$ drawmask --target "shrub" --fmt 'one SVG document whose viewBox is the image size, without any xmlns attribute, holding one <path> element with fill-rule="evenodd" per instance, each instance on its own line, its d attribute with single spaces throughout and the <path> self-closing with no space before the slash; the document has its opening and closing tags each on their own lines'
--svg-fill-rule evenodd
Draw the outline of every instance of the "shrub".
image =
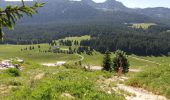
<svg viewBox="0 0 170 100">
<path fill-rule="evenodd" d="M 10 82 L 9 80 L 8 85 L 18 86 L 22 85 L 22 83 L 18 81 L 14 80 L 11 81 Z"/>
<path fill-rule="evenodd" d="M 15 68 L 9 68 L 8 70 L 7 68 L 7 72 L 6 70 L 7 74 L 9 74 L 10 76 L 17 77 L 21 75 L 21 74 L 20 70 L 19 70 Z"/>
<path fill-rule="evenodd" d="M 127 73 L 129 70 L 129 66 L 130 66 L 128 61 L 126 53 L 120 50 L 117 50 L 115 53 L 116 56 L 113 60 L 113 67 L 114 71 L 118 72 L 119 67 L 123 67 L 123 73 Z"/>
<path fill-rule="evenodd" d="M 169 70 L 170 72 L 170 67 L 165 65 L 161 65 L 161 66 L 152 67 L 145 69 L 145 71 L 138 73 L 133 77 L 128 80 L 127 84 L 133 86 L 140 87 L 148 89 L 148 90 L 157 93 L 155 94 L 165 95 L 169 100 L 170 96 L 170 75 Z"/>
<path fill-rule="evenodd" d="M 103 70 L 110 71 L 112 71 L 111 64 L 111 59 L 110 55 L 111 55 L 110 51 L 107 50 L 104 57 L 103 62 Z"/>
</svg>

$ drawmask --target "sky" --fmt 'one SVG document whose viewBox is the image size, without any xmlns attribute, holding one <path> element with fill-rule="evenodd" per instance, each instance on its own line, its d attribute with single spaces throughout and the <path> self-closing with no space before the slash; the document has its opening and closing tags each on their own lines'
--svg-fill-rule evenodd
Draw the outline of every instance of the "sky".
<svg viewBox="0 0 170 100">
<path fill-rule="evenodd" d="M 121 2 L 126 6 L 132 8 L 140 8 L 155 7 L 166 7 L 170 8 L 170 0 L 116 0 Z M 93 0 L 96 2 L 103 2 L 106 0 Z M 5 0 L 8 1 L 21 1 L 19 0 Z M 26 1 L 31 1 L 29 0 L 23 0 Z"/>
<path fill-rule="evenodd" d="M 121 2 L 126 6 L 132 8 L 139 8 L 154 7 L 166 7 L 170 8 L 170 0 L 116 0 Z M 106 0 L 93 0 L 96 2 L 103 2 Z"/>
<path fill-rule="evenodd" d="M 22 1 L 20 0 L 4 0 L 7 1 Z M 33 1 L 31 0 L 23 0 L 26 1 Z"/>
</svg>

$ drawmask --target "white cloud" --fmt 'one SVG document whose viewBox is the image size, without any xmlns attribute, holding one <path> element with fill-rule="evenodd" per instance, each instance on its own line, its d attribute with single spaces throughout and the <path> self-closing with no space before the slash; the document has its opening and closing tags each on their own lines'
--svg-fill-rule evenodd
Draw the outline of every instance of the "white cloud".
<svg viewBox="0 0 170 100">
<path fill-rule="evenodd" d="M 22 1 L 20 0 L 4 0 L 7 1 Z M 34 1 L 32 0 L 23 0 L 26 1 Z"/>
</svg>

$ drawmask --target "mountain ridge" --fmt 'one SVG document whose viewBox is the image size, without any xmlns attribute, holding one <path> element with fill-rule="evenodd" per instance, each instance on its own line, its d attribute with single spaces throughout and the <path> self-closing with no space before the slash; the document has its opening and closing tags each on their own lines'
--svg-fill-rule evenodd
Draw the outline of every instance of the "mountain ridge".
<svg viewBox="0 0 170 100">
<path fill-rule="evenodd" d="M 44 7 L 39 10 L 39 15 L 35 15 L 32 19 L 28 17 L 21 21 L 24 22 L 31 22 L 29 23 L 38 22 L 38 23 L 45 22 L 43 23 L 52 22 L 70 22 L 97 21 L 105 21 L 103 20 L 114 22 L 124 23 L 141 22 L 153 22 L 157 23 L 162 22 L 170 23 L 170 9 L 168 8 L 163 7 L 149 8 L 129 8 L 124 5 L 120 2 L 115 0 L 106 0 L 105 2 L 101 3 L 95 3 L 94 1 L 90 0 L 75 1 L 65 0 L 34 0 L 34 2 L 46 2 L 47 3 Z M 19 2 L 14 2 L 0 1 L 0 6 L 3 7 L 8 4 L 15 5 L 17 5 L 21 3 Z M 30 5 L 30 4 L 34 3 L 26 0 L 26 4 Z"/>
</svg>

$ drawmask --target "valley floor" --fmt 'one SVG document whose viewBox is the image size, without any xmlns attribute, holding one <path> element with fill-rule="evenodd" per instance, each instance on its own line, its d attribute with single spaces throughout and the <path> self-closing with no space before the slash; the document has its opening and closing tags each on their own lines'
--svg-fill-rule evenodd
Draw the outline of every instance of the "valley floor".
<svg viewBox="0 0 170 100">
<path fill-rule="evenodd" d="M 9 70 L 0 70 L 0 99 L 5 100 L 12 100 L 17 98 L 19 100 L 25 98 L 28 100 L 37 99 L 35 100 L 39 100 L 71 99 L 87 99 L 110 100 L 125 100 L 123 99 L 132 100 L 146 100 L 150 99 L 157 100 L 165 100 L 169 98 L 170 92 L 169 84 L 170 80 L 169 75 L 170 77 L 169 61 L 170 57 L 139 57 L 131 54 L 128 58 L 131 66 L 130 67 L 129 73 L 120 78 L 117 77 L 117 73 L 113 73 L 102 71 L 101 62 L 102 64 L 103 55 L 97 52 L 93 52 L 93 55 L 81 54 L 57 54 L 46 52 L 38 52 L 38 49 L 30 51 L 20 51 L 21 48 L 29 47 L 26 45 L 0 45 L 0 60 L 7 59 L 16 58 L 16 57 L 24 59 L 24 63 L 22 65 L 22 69 L 19 76 L 14 76 L 9 73 Z M 41 48 L 45 51 L 48 45 L 44 44 L 41 44 Z M 40 64 L 53 64 L 53 66 L 42 65 Z M 82 65 L 78 64 L 78 62 L 82 62 Z M 61 66 L 56 64 L 60 62 Z M 114 57 L 114 54 L 111 55 Z"/>
</svg>

